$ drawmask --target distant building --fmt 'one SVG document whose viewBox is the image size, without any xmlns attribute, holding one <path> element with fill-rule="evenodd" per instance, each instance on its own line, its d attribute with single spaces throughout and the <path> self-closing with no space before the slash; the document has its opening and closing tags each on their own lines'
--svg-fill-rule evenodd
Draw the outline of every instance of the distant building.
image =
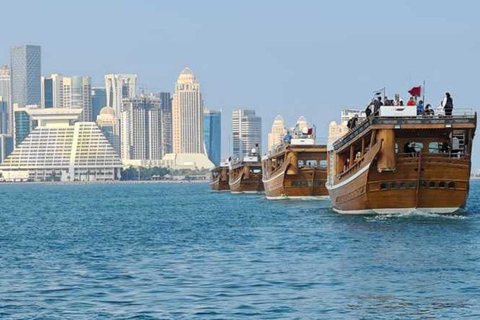
<svg viewBox="0 0 480 320">
<path fill-rule="evenodd" d="M 282 143 L 285 136 L 287 132 L 285 121 L 281 115 L 278 115 L 275 119 L 272 126 L 271 131 L 268 135 L 268 151 L 272 151 L 274 148 Z"/>
<path fill-rule="evenodd" d="M 3 65 L 0 69 L 0 95 L 2 99 L 7 105 L 8 121 L 7 126 L 7 130 L 8 134 L 13 134 L 13 105 L 11 102 L 11 75 L 10 71 L 6 65 Z"/>
<path fill-rule="evenodd" d="M 64 107 L 64 93 L 63 80 L 64 76 L 61 74 L 53 74 L 49 77 L 41 77 L 41 104 L 42 108 L 60 108 Z"/>
<path fill-rule="evenodd" d="M 221 155 L 221 112 L 212 110 L 204 109 L 204 138 L 205 146 L 208 157 L 216 166 L 220 165 Z"/>
<path fill-rule="evenodd" d="M 0 164 L 4 162 L 3 161 L 13 150 L 13 139 L 11 135 L 9 134 L 0 134 Z"/>
<path fill-rule="evenodd" d="M 8 132 L 8 124 L 9 120 L 8 107 L 8 102 L 3 100 L 3 96 L 0 96 L 0 134 L 7 134 Z"/>
<path fill-rule="evenodd" d="M 4 161 L 0 166 L 0 179 L 6 181 L 86 181 L 113 180 L 119 178 L 122 165 L 118 156 L 95 123 L 91 122 L 75 122 L 82 111 L 76 108 L 70 109 L 65 108 L 59 109 L 55 108 L 41 109 L 27 109 L 27 113 L 38 125 Z"/>
<path fill-rule="evenodd" d="M 121 155 L 122 161 L 132 159 L 142 160 L 149 159 L 162 159 L 161 122 L 161 112 L 160 99 L 152 96 L 146 97 L 127 98 L 123 100 L 120 120 L 121 122 Z"/>
<path fill-rule="evenodd" d="M 298 132 L 302 132 L 304 129 L 309 127 L 308 122 L 304 116 L 300 116 L 297 120 L 297 121 L 295 125 L 295 130 Z"/>
<path fill-rule="evenodd" d="M 96 119 L 102 109 L 106 106 L 107 106 L 106 99 L 106 91 L 104 87 L 92 87 L 91 93 L 92 103 L 92 119 Z"/>
<path fill-rule="evenodd" d="M 173 134 L 172 129 L 173 131 L 172 124 L 172 100 L 170 92 L 162 92 L 158 95 L 160 96 L 162 115 L 162 140 L 163 154 L 173 153 L 172 139 Z"/>
<path fill-rule="evenodd" d="M 82 113 L 78 120 L 88 122 L 93 120 L 92 115 L 91 81 L 90 77 L 75 76 L 71 77 L 67 77 L 60 74 L 53 74 L 49 77 L 41 77 L 41 104 L 42 108 L 77 108 L 82 109 Z"/>
<path fill-rule="evenodd" d="M 261 117 L 255 115 L 255 110 L 238 109 L 232 112 L 232 133 L 233 155 L 240 158 L 248 154 L 252 149 L 256 148 L 258 153 L 261 154 L 262 140 L 262 132 Z"/>
<path fill-rule="evenodd" d="M 107 107 L 102 108 L 102 109 L 97 117 L 96 123 L 105 136 L 117 153 L 120 156 L 120 121 L 118 117 L 116 117 L 115 112 L 112 107 Z"/>
<path fill-rule="evenodd" d="M 82 122 L 92 122 L 92 110 L 91 87 L 91 77 L 74 76 L 72 77 L 63 77 L 63 108 L 78 108 L 82 110 L 82 112 L 78 120 Z"/>
<path fill-rule="evenodd" d="M 180 74 L 177 80 L 173 96 L 172 111 L 173 133 L 173 153 L 204 153 L 203 130 L 203 104 L 202 95 L 200 89 L 200 85 L 197 81 L 192 71 L 187 66 Z"/>
<path fill-rule="evenodd" d="M 334 121 L 330 122 L 328 130 L 328 143 L 332 143 L 337 140 L 344 136 L 349 130 L 347 126 L 348 121 L 355 116 L 357 116 L 359 120 L 357 121 L 359 122 L 363 121 L 366 117 L 365 111 L 361 110 L 350 109 L 346 109 L 341 111 L 341 123 L 338 124 Z"/>
<path fill-rule="evenodd" d="M 16 147 L 27 137 L 31 130 L 36 127 L 36 122 L 31 120 L 28 110 L 33 109 L 37 109 L 41 107 L 37 105 L 28 105 L 21 108 L 18 104 L 14 104 L 13 111 L 14 109 L 14 136 L 13 134 L 14 142 L 14 146 Z"/>
<path fill-rule="evenodd" d="M 104 77 L 105 82 L 106 102 L 106 106 L 110 106 L 115 110 L 115 114 L 119 115 L 121 114 L 122 100 L 126 98 L 132 98 L 136 96 L 137 76 L 136 74 L 106 74 Z"/>
<path fill-rule="evenodd" d="M 25 46 L 11 47 L 10 53 L 11 61 L 11 103 L 19 104 L 19 107 L 24 107 L 27 105 L 41 105 L 41 46 L 27 45 Z"/>
</svg>

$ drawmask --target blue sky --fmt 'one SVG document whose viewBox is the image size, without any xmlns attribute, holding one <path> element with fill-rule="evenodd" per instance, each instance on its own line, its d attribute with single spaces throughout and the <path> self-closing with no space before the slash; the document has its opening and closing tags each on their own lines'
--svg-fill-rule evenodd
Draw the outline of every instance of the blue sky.
<svg viewBox="0 0 480 320">
<path fill-rule="evenodd" d="M 317 125 L 318 136 L 326 136 L 328 123 L 339 118 L 340 109 L 348 107 L 364 108 L 374 90 L 386 86 L 388 93 L 400 92 L 406 99 L 408 89 L 426 80 L 427 102 L 437 106 L 445 91 L 452 92 L 457 107 L 475 107 L 479 106 L 480 48 L 480 2 L 470 1 L 212 1 L 17 1 L 2 2 L 0 64 L 9 64 L 9 46 L 37 43 L 42 46 L 42 73 L 46 75 L 55 72 L 71 75 L 90 75 L 95 85 L 102 85 L 103 74 L 110 72 L 132 72 L 138 74 L 139 85 L 153 91 L 172 91 L 179 72 L 187 65 L 192 69 L 201 83 L 206 107 L 223 110 L 223 155 L 227 154 L 231 112 L 236 107 L 254 108 L 263 118 L 264 140 L 275 115 L 281 114 L 291 123 L 302 114 Z M 477 138 L 474 153 L 474 167 L 480 167 L 480 142 Z"/>
</svg>

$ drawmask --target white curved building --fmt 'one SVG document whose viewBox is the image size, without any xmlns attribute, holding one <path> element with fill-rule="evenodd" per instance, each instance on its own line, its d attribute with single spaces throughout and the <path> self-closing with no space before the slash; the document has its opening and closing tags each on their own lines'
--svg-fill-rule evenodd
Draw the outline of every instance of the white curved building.
<svg viewBox="0 0 480 320">
<path fill-rule="evenodd" d="M 0 167 L 0 179 L 4 181 L 86 181 L 113 180 L 119 178 L 122 164 L 118 155 L 95 123 L 91 122 L 73 122 L 78 118 L 82 111 L 81 109 L 60 109 L 50 108 L 48 109 L 32 109 L 27 111 L 32 119 L 38 121 L 38 125 L 18 146 L 5 160 Z"/>
<path fill-rule="evenodd" d="M 176 82 L 175 91 L 173 95 L 172 112 L 173 142 L 173 153 L 204 153 L 204 144 L 203 137 L 204 133 L 203 122 L 203 102 L 199 84 L 191 70 L 187 66 L 180 74 Z"/>
</svg>

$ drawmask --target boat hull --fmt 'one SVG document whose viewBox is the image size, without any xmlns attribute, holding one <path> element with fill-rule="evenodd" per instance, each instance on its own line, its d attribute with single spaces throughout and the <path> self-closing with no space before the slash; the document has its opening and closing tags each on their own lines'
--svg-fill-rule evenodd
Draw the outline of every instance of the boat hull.
<svg viewBox="0 0 480 320">
<path fill-rule="evenodd" d="M 210 185 L 211 191 L 218 192 L 226 192 L 230 190 L 229 183 L 228 185 L 228 180 L 222 181 L 222 180 L 219 176 L 217 179 L 211 182 L 210 181 Z"/>
<path fill-rule="evenodd" d="M 433 213 L 445 214 L 452 213 L 464 208 L 468 195 L 470 166 L 468 161 L 449 159 L 406 159 L 399 162 L 395 172 L 379 172 L 373 163 L 367 164 L 348 179 L 335 185 L 328 187 L 333 209 L 338 213 L 349 214 L 404 214 L 416 210 Z M 417 172 L 420 167 L 420 174 Z"/>
<path fill-rule="evenodd" d="M 292 175 L 288 175 L 285 168 L 284 170 L 274 175 L 268 179 L 264 179 L 263 182 L 267 199 L 314 199 L 321 200 L 328 199 L 328 191 L 325 186 L 326 176 L 327 174 L 325 170 L 311 169 L 302 169 L 298 174 Z"/>
<path fill-rule="evenodd" d="M 247 178 L 243 173 L 236 179 L 229 182 L 229 185 L 231 193 L 257 193 L 265 191 L 263 185 L 261 178 L 261 173 L 259 174 L 252 174 Z"/>
</svg>

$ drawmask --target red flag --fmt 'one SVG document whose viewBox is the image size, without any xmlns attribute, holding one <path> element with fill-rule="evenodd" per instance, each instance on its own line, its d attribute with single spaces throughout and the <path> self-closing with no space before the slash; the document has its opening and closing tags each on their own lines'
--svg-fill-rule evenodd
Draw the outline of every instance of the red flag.
<svg viewBox="0 0 480 320">
<path fill-rule="evenodd" d="M 421 95 L 421 89 L 422 87 L 420 86 L 416 86 L 418 87 L 414 87 L 407 92 L 412 96 L 416 97 L 420 97 Z"/>
<path fill-rule="evenodd" d="M 312 135 L 313 133 L 313 128 L 308 128 L 308 135 Z"/>
</svg>

